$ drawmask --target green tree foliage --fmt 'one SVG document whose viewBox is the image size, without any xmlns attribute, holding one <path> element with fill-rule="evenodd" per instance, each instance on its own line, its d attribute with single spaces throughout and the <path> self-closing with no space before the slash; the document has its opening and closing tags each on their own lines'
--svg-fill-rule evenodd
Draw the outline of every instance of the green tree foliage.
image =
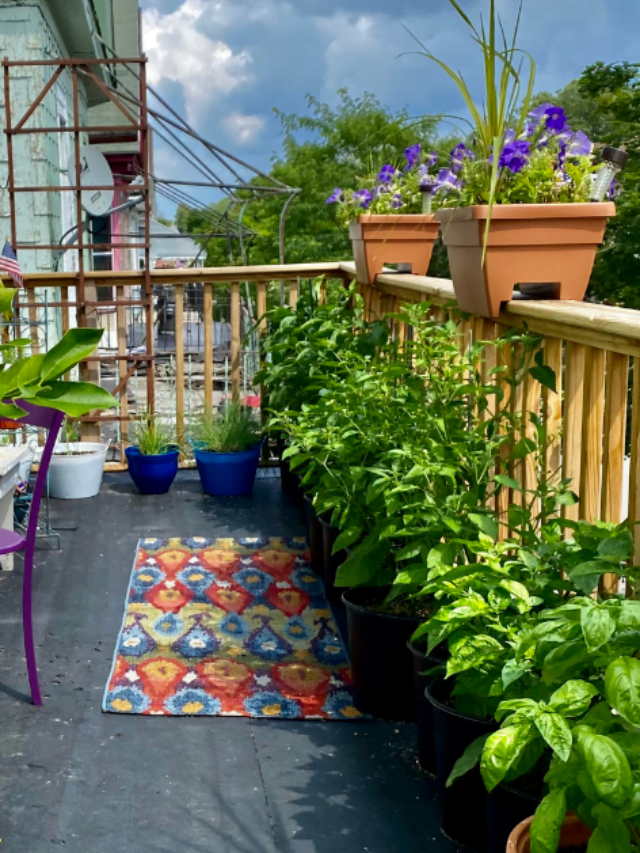
<svg viewBox="0 0 640 853">
<path fill-rule="evenodd" d="M 286 222 L 286 261 L 290 263 L 341 260 L 351 258 L 351 247 L 347 230 L 336 223 L 336 209 L 325 202 L 334 187 L 355 187 L 358 177 L 380 168 L 384 163 L 401 163 L 406 147 L 418 141 L 429 147 L 435 137 L 436 118 L 413 121 L 404 109 L 395 114 L 370 93 L 354 98 L 344 89 L 339 91 L 338 105 L 334 108 L 307 95 L 308 110 L 304 115 L 286 114 L 274 109 L 281 122 L 283 134 L 283 153 L 273 159 L 271 174 L 283 183 L 302 191 L 290 207 Z M 284 202 L 283 195 L 252 201 L 247 207 L 243 222 L 259 233 L 250 244 L 249 259 L 254 264 L 279 263 L 279 221 Z M 176 217 L 176 226 L 185 232 L 205 234 L 211 231 L 211 227 L 198 212 L 179 207 Z M 230 263 L 229 248 L 224 240 L 214 239 L 207 245 L 207 265 L 223 265 Z M 234 262 L 240 261 L 238 240 L 231 245 Z M 222 212 L 227 204 L 226 200 L 211 206 L 211 210 Z M 230 210 L 230 214 L 238 216 L 238 208 Z M 260 177 L 256 183 L 265 183 Z"/>
</svg>

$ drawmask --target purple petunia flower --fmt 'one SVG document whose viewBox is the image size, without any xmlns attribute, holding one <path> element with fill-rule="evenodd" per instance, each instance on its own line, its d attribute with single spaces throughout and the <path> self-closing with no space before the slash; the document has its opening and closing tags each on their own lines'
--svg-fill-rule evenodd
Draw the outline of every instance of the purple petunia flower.
<svg viewBox="0 0 640 853">
<path fill-rule="evenodd" d="M 475 159 L 475 156 L 472 151 L 465 146 L 464 143 L 460 143 L 454 147 L 450 153 L 450 157 L 451 169 L 456 173 L 460 171 L 462 167 L 464 158 Z"/>
<path fill-rule="evenodd" d="M 383 165 L 379 176 L 379 180 L 382 184 L 390 182 L 394 176 L 396 171 L 394 166 L 390 165 Z"/>
<path fill-rule="evenodd" d="M 567 145 L 567 154 L 570 156 L 587 156 L 591 155 L 593 149 L 593 145 L 586 134 L 582 131 L 576 131 Z"/>
<path fill-rule="evenodd" d="M 616 197 L 617 193 L 617 183 L 615 177 L 612 181 L 607 194 L 607 198 L 612 201 Z"/>
<path fill-rule="evenodd" d="M 401 193 L 396 192 L 393 196 L 391 203 L 391 207 L 394 209 L 398 209 L 403 206 L 403 201 Z"/>
<path fill-rule="evenodd" d="M 436 152 L 432 152 L 426 156 L 423 166 L 423 168 L 429 168 L 434 167 L 437 161 L 438 157 Z"/>
<path fill-rule="evenodd" d="M 418 161 L 420 157 L 421 149 L 420 143 L 417 143 L 405 149 L 405 155 L 407 163 L 405 170 L 410 170 Z"/>
<path fill-rule="evenodd" d="M 435 177 L 425 170 L 422 173 L 420 180 L 420 187 L 433 187 L 435 181 Z"/>
<path fill-rule="evenodd" d="M 361 189 L 353 193 L 353 199 L 354 203 L 358 204 L 362 209 L 368 209 L 374 196 L 369 190 L 365 189 Z"/>
<path fill-rule="evenodd" d="M 455 171 L 448 169 L 441 169 L 433 185 L 433 192 L 456 190 L 460 188 L 461 184 Z"/>
<path fill-rule="evenodd" d="M 566 126 L 566 116 L 563 108 L 550 106 L 545 110 L 544 114 L 546 121 L 545 125 L 547 129 L 558 132 L 560 132 L 564 130 Z"/>
<path fill-rule="evenodd" d="M 530 126 L 534 129 L 546 116 L 547 109 L 552 109 L 553 105 L 549 103 L 544 103 L 531 110 L 528 114 L 528 116 L 532 121 Z"/>
<path fill-rule="evenodd" d="M 516 140 L 511 143 L 504 146 L 499 159 L 499 166 L 510 170 L 514 174 L 520 172 L 527 162 L 530 155 L 530 144 L 524 140 Z"/>
<path fill-rule="evenodd" d="M 341 188 L 335 188 L 333 192 L 326 200 L 326 204 L 338 203 L 342 200 L 342 196 L 343 192 Z"/>
</svg>

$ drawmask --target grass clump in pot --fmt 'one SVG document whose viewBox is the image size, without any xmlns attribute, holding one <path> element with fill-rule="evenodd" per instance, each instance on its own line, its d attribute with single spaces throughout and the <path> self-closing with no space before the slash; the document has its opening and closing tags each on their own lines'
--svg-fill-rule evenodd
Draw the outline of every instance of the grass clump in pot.
<svg viewBox="0 0 640 853">
<path fill-rule="evenodd" d="M 194 444 L 197 449 L 203 451 L 221 453 L 228 453 L 241 452 L 253 447 L 261 440 L 262 434 L 261 426 L 252 409 L 245 407 L 236 401 L 225 406 L 223 410 L 216 415 L 205 412 L 195 424 L 194 432 Z"/>
<path fill-rule="evenodd" d="M 148 456 L 156 456 L 163 455 L 178 448 L 178 441 L 174 431 L 170 426 L 160 423 L 152 414 L 145 414 L 135 425 L 133 429 L 133 443 L 138 449 L 141 455 Z"/>
</svg>

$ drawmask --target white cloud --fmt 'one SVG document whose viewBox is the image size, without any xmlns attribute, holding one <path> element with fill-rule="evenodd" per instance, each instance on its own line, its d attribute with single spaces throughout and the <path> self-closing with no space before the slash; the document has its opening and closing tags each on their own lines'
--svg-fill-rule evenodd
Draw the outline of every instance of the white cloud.
<svg viewBox="0 0 640 853">
<path fill-rule="evenodd" d="M 252 143 L 260 133 L 265 125 L 265 119 L 258 115 L 248 115 L 237 112 L 233 112 L 224 119 L 223 124 L 226 130 L 234 141 L 241 145 L 246 145 Z"/>
<path fill-rule="evenodd" d="M 207 0 L 185 0 L 172 12 L 164 14 L 154 8 L 143 11 L 143 32 L 144 48 L 149 56 L 149 82 L 155 86 L 164 79 L 181 83 L 184 95 L 187 117 L 191 123 L 196 124 L 204 109 L 219 96 L 226 96 L 251 79 L 248 68 L 252 57 L 246 49 L 236 53 L 225 42 L 210 38 L 201 31 L 202 25 L 211 14 L 219 10 L 221 4 Z"/>
</svg>

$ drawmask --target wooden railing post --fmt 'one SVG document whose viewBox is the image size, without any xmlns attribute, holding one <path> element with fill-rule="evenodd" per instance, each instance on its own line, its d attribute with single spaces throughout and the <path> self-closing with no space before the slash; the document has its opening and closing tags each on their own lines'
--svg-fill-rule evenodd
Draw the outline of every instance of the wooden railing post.
<svg viewBox="0 0 640 853">
<path fill-rule="evenodd" d="M 206 415 L 210 417 L 213 407 L 213 293 L 212 291 L 213 285 L 205 282 L 203 296 L 204 334 L 204 406 Z"/>
<path fill-rule="evenodd" d="M 579 495 L 581 486 L 582 441 L 584 401 L 584 384 L 586 349 L 584 345 L 569 342 L 566 349 L 565 398 L 563 472 L 563 476 L 571 480 L 571 489 Z M 578 520 L 580 515 L 580 504 L 564 507 L 564 516 L 571 520 Z"/>
<path fill-rule="evenodd" d="M 231 310 L 230 314 L 231 322 L 231 371 L 232 399 L 234 402 L 240 400 L 241 372 L 240 360 L 241 346 L 241 321 L 240 298 L 240 283 L 236 281 L 231 284 Z"/>
<path fill-rule="evenodd" d="M 176 405 L 176 431 L 179 444 L 184 441 L 184 288 L 183 284 L 175 284 L 175 383 Z"/>
</svg>

